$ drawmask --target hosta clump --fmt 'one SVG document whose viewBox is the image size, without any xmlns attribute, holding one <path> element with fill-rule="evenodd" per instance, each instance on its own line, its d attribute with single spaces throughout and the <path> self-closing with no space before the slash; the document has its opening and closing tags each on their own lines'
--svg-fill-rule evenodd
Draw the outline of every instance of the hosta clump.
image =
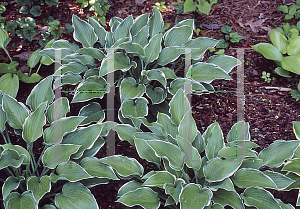
<svg viewBox="0 0 300 209">
<path fill-rule="evenodd" d="M 120 121 L 139 127 L 137 120 L 131 121 L 131 116 L 123 112 L 132 112 L 134 107 L 138 108 L 147 103 L 150 110 L 147 120 L 155 122 L 158 111 L 167 113 L 169 108 L 167 100 L 171 99 L 178 89 L 184 88 L 184 83 L 192 84 L 192 90 L 197 92 L 214 90 L 210 83 L 215 79 L 231 79 L 228 74 L 233 67 L 242 63 L 234 57 L 217 55 L 211 57 L 205 62 L 201 62 L 204 54 L 208 48 L 216 46 L 217 40 L 202 37 L 196 39 L 192 39 L 194 20 L 190 19 L 182 21 L 167 31 L 164 31 L 164 23 L 161 14 L 158 9 L 154 7 L 152 15 L 149 19 L 150 14 L 143 14 L 134 20 L 131 14 L 125 19 L 114 17 L 109 21 L 110 32 L 106 31 L 98 22 L 90 17 L 88 23 L 73 15 L 74 39 L 82 44 L 83 48 L 64 40 L 58 40 L 48 49 L 43 50 L 39 53 L 49 57 L 54 61 L 56 52 L 60 51 L 62 67 L 54 74 L 61 75 L 62 85 L 69 84 L 74 85 L 78 83 L 72 103 L 87 101 L 94 98 L 103 98 L 113 84 L 119 87 L 118 97 L 123 105 L 119 112 Z M 191 50 L 192 64 L 185 79 L 176 77 L 174 70 L 166 66 L 171 63 L 182 61 L 185 53 Z M 114 72 L 114 83 L 108 83 L 107 74 Z M 135 102 L 134 98 L 144 96 Z M 132 115 L 140 118 L 145 115 Z M 191 89 L 186 90 L 185 94 L 190 93 Z"/>
<path fill-rule="evenodd" d="M 44 209 L 55 208 L 67 209 L 68 208 L 80 208 L 97 209 L 99 208 L 95 199 L 88 188 L 101 184 L 107 184 L 111 179 L 118 180 L 118 174 L 115 173 L 111 166 L 103 163 L 107 161 L 105 158 L 99 159 L 94 156 L 105 143 L 104 138 L 112 125 L 108 122 L 103 122 L 105 116 L 99 104 L 97 103 L 92 103 L 82 108 L 78 116 L 65 117 L 70 110 L 69 102 L 67 98 L 63 97 L 58 98 L 54 101 L 54 94 L 52 88 L 53 75 L 42 80 L 33 90 L 26 101 L 26 105 L 17 101 L 12 97 L 0 91 L 0 131 L 5 143 L 0 146 L 0 169 L 2 173 L 3 184 L 1 198 L 6 209 L 29 209 L 40 208 Z M 13 128 L 15 134 L 26 142 L 28 148 L 17 145 L 18 141 L 11 141 L 7 130 L 8 125 Z M 33 152 L 33 148 L 38 140 L 43 140 L 44 148 L 40 156 Z M 91 107 L 98 111 L 91 116 L 86 116 Z M 135 163 L 135 159 L 125 158 L 126 162 Z M 7 178 L 3 179 L 5 172 Z M 98 123 L 90 124 L 94 121 Z"/>
<path fill-rule="evenodd" d="M 291 205 L 283 203 L 280 199 L 276 199 L 266 188 L 284 191 L 288 191 L 295 188 L 299 189 L 299 157 L 300 153 L 299 140 L 284 141 L 279 139 L 259 153 L 251 149 L 259 146 L 250 140 L 249 124 L 241 121 L 233 125 L 226 138 L 227 143 L 225 145 L 223 134 L 218 123 L 214 123 L 209 126 L 202 136 L 198 130 L 191 113 L 190 105 L 182 89 L 179 89 L 170 102 L 170 116 L 159 112 L 157 122 L 149 123 L 142 117 L 136 118 L 153 132 L 146 132 L 126 124 L 116 124 L 115 129 L 120 139 L 128 141 L 135 146 L 140 157 L 156 164 L 158 169 L 144 174 L 142 173 L 143 167 L 137 161 L 131 171 L 135 178 L 121 187 L 118 192 L 119 202 L 131 207 L 135 205 L 140 205 L 144 208 L 151 209 L 157 209 L 161 205 L 172 208 L 181 208 L 194 209 L 223 208 L 227 205 L 237 209 L 241 209 L 250 206 L 261 209 L 268 208 L 295 208 Z M 112 167 L 120 174 L 127 172 L 128 166 L 122 166 L 122 163 L 104 162 Z M 300 122 L 294 122 L 294 132 L 297 138 L 300 139 Z M 261 171 L 262 166 L 267 166 L 270 170 Z M 107 159 L 113 160 L 113 156 Z"/>
</svg>

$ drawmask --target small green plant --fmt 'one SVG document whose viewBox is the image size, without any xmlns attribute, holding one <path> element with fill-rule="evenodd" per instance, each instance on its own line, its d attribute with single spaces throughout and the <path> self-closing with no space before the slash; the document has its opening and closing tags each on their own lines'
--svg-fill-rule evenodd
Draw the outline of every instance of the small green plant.
<svg viewBox="0 0 300 209">
<path fill-rule="evenodd" d="M 2 17 L 1 14 L 5 12 L 6 11 L 6 7 L 4 7 L 8 5 L 8 3 L 6 2 L 1 2 L 0 4 L 0 27 L 3 28 L 4 28 L 4 25 L 6 17 Z"/>
<path fill-rule="evenodd" d="M 90 5 L 89 11 L 95 11 L 97 14 L 97 16 L 90 17 L 97 21 L 103 26 L 105 26 L 106 20 L 106 15 L 108 12 L 111 5 L 110 6 L 107 2 L 107 0 L 75 0 L 79 3 L 81 3 L 81 8 L 85 8 L 89 6 Z"/>
<path fill-rule="evenodd" d="M 270 83 L 271 79 L 270 77 L 270 73 L 266 73 L 264 70 L 262 73 L 262 77 L 265 81 L 266 82 Z"/>
<path fill-rule="evenodd" d="M 225 39 L 219 39 L 219 43 L 217 44 L 216 48 L 225 48 L 229 47 L 229 41 L 233 43 L 237 43 L 238 42 L 242 39 L 244 39 L 244 36 L 237 34 L 239 33 L 233 32 L 232 33 L 232 29 L 231 27 L 227 25 L 223 25 L 221 31 L 225 34 Z"/>
<path fill-rule="evenodd" d="M 26 39 L 30 41 L 31 42 L 36 35 L 36 31 L 35 28 L 37 27 L 34 19 L 30 17 L 21 17 L 23 18 L 18 18 L 16 21 L 18 27 L 22 29 L 18 30 L 15 31 L 17 35 L 23 37 L 21 38 Z M 15 29 L 9 28 L 13 30 Z M 10 24 L 13 25 L 13 23 Z M 13 31 L 12 33 L 14 33 Z"/>
<path fill-rule="evenodd" d="M 294 18 L 297 19 L 300 17 L 300 5 L 299 7 L 300 1 L 298 0 L 297 0 L 297 4 L 293 4 L 288 7 L 287 5 L 281 5 L 276 9 L 285 13 L 286 13 L 285 18 L 287 20 Z"/>
<path fill-rule="evenodd" d="M 215 4 L 219 1 L 215 0 L 209 0 L 209 2 L 205 0 L 197 0 L 195 3 L 194 0 L 186 0 L 185 2 L 183 1 L 179 3 L 177 1 L 176 4 L 177 4 L 175 8 L 178 8 L 177 13 L 178 14 L 182 13 L 183 12 L 193 12 L 195 11 L 201 15 L 203 13 L 207 15 L 208 15 L 211 10 L 211 5 Z"/>
<path fill-rule="evenodd" d="M 254 128 L 256 129 L 253 131 L 258 132 L 258 128 Z"/>
<path fill-rule="evenodd" d="M 19 11 L 19 12 L 23 14 L 27 14 L 29 13 L 35 17 L 37 17 L 41 15 L 41 13 L 40 9 L 41 9 L 40 5 L 48 4 L 46 5 L 51 6 L 58 5 L 60 1 L 56 0 L 21 0 L 17 0 L 17 5 L 22 7 L 21 8 Z"/>
<path fill-rule="evenodd" d="M 162 12 L 162 11 L 168 7 L 165 6 L 165 2 L 156 2 L 155 4 L 158 9 Z"/>
<path fill-rule="evenodd" d="M 215 54 L 220 55 L 225 55 L 225 49 L 220 49 L 216 52 L 215 53 Z"/>
</svg>

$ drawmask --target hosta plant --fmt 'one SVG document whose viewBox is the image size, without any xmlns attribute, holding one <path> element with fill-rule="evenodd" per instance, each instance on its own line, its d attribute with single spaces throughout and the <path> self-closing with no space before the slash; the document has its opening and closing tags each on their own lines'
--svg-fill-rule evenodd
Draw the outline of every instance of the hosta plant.
<svg viewBox="0 0 300 209">
<path fill-rule="evenodd" d="M 287 23 L 282 29 L 277 28 L 277 30 L 271 29 L 270 37 L 272 44 L 268 43 L 260 43 L 252 46 L 254 50 L 262 54 L 266 59 L 274 60 L 278 67 L 274 71 L 281 76 L 290 77 L 294 74 L 300 75 L 300 38 L 298 29 L 295 26 L 291 28 Z M 291 90 L 292 96 L 298 100 L 300 91 L 295 90 Z"/>
<path fill-rule="evenodd" d="M 134 124 L 138 129 L 141 123 L 133 118 L 132 122 L 129 116 L 124 119 L 124 108 L 140 108 L 148 103 L 149 113 L 146 117 L 151 122 L 156 121 L 157 111 L 167 113 L 169 108 L 168 102 L 179 88 L 184 89 L 184 83 L 192 85 L 192 89 L 186 88 L 185 94 L 197 91 L 199 95 L 204 91 L 212 91 L 213 87 L 209 84 L 216 79 L 231 79 L 228 73 L 241 62 L 233 57 L 216 55 L 211 57 L 205 62 L 201 62 L 207 49 L 216 46 L 217 40 L 203 37 L 192 39 L 194 20 L 190 19 L 182 21 L 169 30 L 164 31 L 164 23 L 160 11 L 155 7 L 152 15 L 149 19 L 149 14 L 143 14 L 134 20 L 131 14 L 125 20 L 114 16 L 109 22 L 110 32 L 106 31 L 98 22 L 91 18 L 88 23 L 73 15 L 74 39 L 82 44 L 82 48 L 65 40 L 57 40 L 50 48 L 40 51 L 39 54 L 47 56 L 55 62 L 55 54 L 60 52 L 62 65 L 54 75 L 61 75 L 61 85 L 80 83 L 76 87 L 72 103 L 88 101 L 94 98 L 103 98 L 105 94 L 109 92 L 111 86 L 115 84 L 119 88 L 116 97 L 123 105 L 119 111 L 119 118 L 123 123 Z M 181 60 L 183 67 L 185 53 L 191 50 L 191 65 L 185 79 L 177 77 L 171 65 L 175 66 Z M 107 74 L 114 72 L 114 82 L 108 83 Z M 132 112 L 134 117 L 142 117 L 146 116 Z M 144 96 L 137 101 L 133 98 Z"/>
<path fill-rule="evenodd" d="M 20 70 L 17 71 L 16 67 L 20 64 L 15 61 L 13 61 L 6 48 L 9 42 L 11 41 L 6 30 L 0 27 L 0 48 L 3 49 L 8 56 L 10 60 L 10 64 L 4 63 L 0 63 L 0 74 L 5 74 L 0 77 L 0 90 L 5 93 L 15 98 L 18 92 L 19 88 L 19 81 L 26 83 L 36 83 L 42 79 L 38 73 L 40 68 L 42 64 L 49 65 L 53 63 L 48 57 L 43 57 L 37 53 L 41 52 L 41 48 L 33 52 L 29 57 L 27 61 L 28 66 L 30 69 L 29 73 L 24 73 Z M 53 44 L 54 40 L 52 40 L 43 48 L 48 48 Z M 36 67 L 39 62 L 40 64 L 38 68 L 35 73 L 32 73 L 32 69 Z"/>
<path fill-rule="evenodd" d="M 58 98 L 54 101 L 54 94 L 51 86 L 53 79 L 52 75 L 39 82 L 32 90 L 26 101 L 26 105 L 18 101 L 12 97 L 0 91 L 0 124 L 1 140 L 6 143 L 0 145 L 0 169 L 2 173 L 1 179 L 3 182 L 1 199 L 6 209 L 40 209 L 59 208 L 63 209 L 72 208 L 79 208 L 98 209 L 99 207 L 94 197 L 91 193 L 88 188 L 101 184 L 107 184 L 111 179 L 115 180 L 119 180 L 112 167 L 106 164 L 107 160 L 93 157 L 105 143 L 104 138 L 112 125 L 108 122 L 102 123 L 106 116 L 98 103 L 92 103 L 82 108 L 78 116 L 65 117 L 70 110 L 69 102 L 67 98 L 63 97 Z M 15 138 L 11 142 L 10 132 L 6 129 L 10 126 L 19 139 L 26 143 L 25 147 L 20 146 Z M 86 116 L 91 108 L 98 110 L 92 117 Z M 35 146 L 39 145 L 43 142 L 41 153 L 38 151 L 33 152 Z M 133 164 L 137 161 L 133 159 L 125 159 Z M 91 124 L 95 119 L 97 123 Z"/>
<path fill-rule="evenodd" d="M 223 208 L 228 205 L 235 209 L 254 208 L 262 209 L 269 208 L 295 208 L 291 205 L 283 203 L 280 199 L 276 199 L 268 189 L 272 189 L 280 191 L 288 191 L 292 189 L 299 189 L 299 184 L 300 122 L 294 122 L 294 132 L 298 140 L 292 140 L 288 141 L 278 140 L 259 153 L 251 149 L 259 146 L 250 140 L 249 124 L 241 121 L 233 125 L 225 140 L 221 129 L 217 122 L 210 125 L 202 135 L 196 128 L 196 124 L 192 116 L 190 105 L 182 89 L 179 89 L 170 102 L 170 114 L 158 113 L 158 118 L 156 122 L 148 123 L 144 117 L 136 117 L 148 128 L 147 132 L 127 124 L 116 124 L 115 130 L 121 140 L 125 140 L 136 147 L 139 157 L 157 165 L 156 169 L 145 174 L 142 165 L 137 162 L 132 162 L 129 158 L 121 156 L 110 156 L 104 163 L 113 167 L 122 179 L 130 179 L 129 175 L 133 179 L 119 188 L 117 201 L 127 206 L 139 205 L 148 209 L 157 209 L 162 205 L 167 208 L 175 208 L 196 209 Z M 146 104 L 143 108 L 135 110 L 147 114 Z M 115 163 L 115 158 L 121 161 Z M 299 199 L 297 205 L 300 205 Z"/>
</svg>

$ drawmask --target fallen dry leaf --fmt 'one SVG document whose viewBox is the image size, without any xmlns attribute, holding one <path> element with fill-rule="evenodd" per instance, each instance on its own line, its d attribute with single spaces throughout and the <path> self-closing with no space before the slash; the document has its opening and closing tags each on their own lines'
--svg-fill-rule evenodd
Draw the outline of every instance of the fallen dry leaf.
<svg viewBox="0 0 300 209">
<path fill-rule="evenodd" d="M 135 0 L 135 3 L 140 6 L 147 0 Z"/>
<path fill-rule="evenodd" d="M 31 51 L 27 51 L 22 53 L 21 53 L 17 55 L 12 56 L 18 58 L 22 61 L 27 61 L 29 57 L 32 53 Z"/>
<path fill-rule="evenodd" d="M 254 33 L 258 33 L 256 32 L 260 31 L 256 28 L 263 28 L 262 24 L 265 20 L 266 19 L 261 19 L 254 22 L 253 23 L 253 18 L 252 20 L 246 23 L 245 24 L 245 25 L 249 25 L 251 29 Z"/>
</svg>

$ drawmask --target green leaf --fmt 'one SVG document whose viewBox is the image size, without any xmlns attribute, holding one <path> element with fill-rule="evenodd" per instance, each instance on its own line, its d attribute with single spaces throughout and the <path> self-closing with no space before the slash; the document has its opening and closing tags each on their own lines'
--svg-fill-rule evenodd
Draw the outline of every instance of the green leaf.
<svg viewBox="0 0 300 209">
<path fill-rule="evenodd" d="M 109 73 L 113 72 L 116 70 L 122 70 L 123 72 L 128 71 L 131 67 L 135 65 L 135 62 L 131 62 L 128 56 L 127 57 L 124 53 L 118 52 L 117 52 L 112 55 L 113 54 L 110 54 L 102 61 L 100 69 L 99 76 L 104 76 Z M 115 63 L 113 64 L 115 65 L 111 65 L 110 63 Z M 114 62 L 113 61 L 114 59 Z"/>
<path fill-rule="evenodd" d="M 241 141 L 243 140 L 250 141 L 249 123 L 244 121 L 240 121 L 236 123 L 231 127 L 231 129 L 228 134 L 226 139 L 228 143 L 229 142 Z"/>
<path fill-rule="evenodd" d="M 9 176 L 5 181 L 3 185 L 2 190 L 3 199 L 5 200 L 8 195 L 10 194 L 10 192 L 18 188 L 20 184 L 21 181 L 26 179 L 23 176 L 19 177 L 18 178 L 13 176 Z"/>
<path fill-rule="evenodd" d="M 18 152 L 14 150 L 7 149 L 3 151 L 2 151 L 0 159 L 0 170 L 4 168 L 6 168 L 10 166 L 16 168 L 20 167 L 26 157 L 26 155 L 22 154 L 18 155 L 20 154 Z"/>
<path fill-rule="evenodd" d="M 33 142 L 37 140 L 38 138 L 42 136 L 43 132 L 43 127 L 46 123 L 46 118 L 44 114 L 44 110 L 45 110 L 47 105 L 46 102 L 44 102 L 40 104 L 37 109 L 26 118 L 24 124 L 23 123 L 23 128 L 22 137 L 28 144 Z"/>
<path fill-rule="evenodd" d="M 26 101 L 26 104 L 29 105 L 32 111 L 35 111 L 39 105 L 43 102 L 47 101 L 47 105 L 48 104 L 52 103 L 54 96 L 53 90 L 52 90 L 51 86 L 53 78 L 53 76 L 51 75 L 45 78 L 36 85 L 31 92 Z"/>
<path fill-rule="evenodd" d="M 88 172 L 79 165 L 72 161 L 68 162 L 65 162 L 61 163 L 57 166 L 56 171 L 58 175 L 58 180 L 67 180 L 72 182 L 76 182 L 81 180 L 91 178 L 91 176 L 87 173 Z"/>
<path fill-rule="evenodd" d="M 185 50 L 177 47 L 171 46 L 173 47 L 167 47 L 162 49 L 159 55 L 157 62 L 159 65 L 164 66 L 176 60 L 181 55 L 185 53 Z"/>
<path fill-rule="evenodd" d="M 118 174 L 122 177 L 127 177 L 137 175 L 140 177 L 141 177 L 144 171 L 143 167 L 137 160 L 133 158 L 129 158 L 124 156 L 118 155 L 113 155 L 115 156 L 104 157 L 106 158 L 101 158 L 100 161 L 101 162 L 108 165 L 112 166 L 114 170 L 116 170 Z"/>
<path fill-rule="evenodd" d="M 154 7 L 153 9 L 153 13 L 151 17 L 148 21 L 149 29 L 149 34 L 151 39 L 155 37 L 157 34 L 161 34 L 164 30 L 164 22 L 162 16 L 160 12 L 157 8 L 158 7 Z"/>
<path fill-rule="evenodd" d="M 300 48 L 299 50 L 300 44 L 300 38 L 299 36 L 293 39 L 292 40 L 287 47 L 287 51 L 288 55 L 295 55 L 300 52 Z"/>
<path fill-rule="evenodd" d="M 130 116 L 131 117 L 143 117 L 147 115 L 148 115 L 148 108 L 147 104 L 149 103 L 146 99 L 142 97 L 140 97 L 133 99 L 129 98 L 124 101 L 121 105 L 121 111 L 123 116 L 126 117 Z"/>
<path fill-rule="evenodd" d="M 197 9 L 202 13 L 203 13 L 207 15 L 209 15 L 209 13 L 211 9 L 211 5 L 206 1 L 200 1 L 198 0 L 199 4 L 198 6 L 197 4 Z"/>
<path fill-rule="evenodd" d="M 126 78 L 121 81 L 120 89 L 120 93 L 121 101 L 122 102 L 128 98 L 132 98 L 141 97 L 146 91 L 146 90 L 145 86 L 141 84 L 137 84 L 134 78 L 130 77 Z"/>
<path fill-rule="evenodd" d="M 51 126 L 45 129 L 43 135 L 44 140 L 46 144 L 53 144 L 60 143 L 62 140 L 64 135 L 75 130 L 80 123 L 85 119 L 85 117 L 79 116 L 72 116 L 68 117 L 64 117 L 57 120 L 51 123 Z"/>
<path fill-rule="evenodd" d="M 167 95 L 165 93 L 163 89 L 159 87 L 155 87 L 153 90 L 153 87 L 151 85 L 147 85 L 146 88 L 146 92 L 147 96 L 151 99 L 152 104 L 159 104 L 164 101 Z"/>
<path fill-rule="evenodd" d="M 59 164 L 63 162 L 68 162 L 70 158 L 70 156 L 78 151 L 80 147 L 80 145 L 66 144 L 57 144 L 47 148 L 42 158 L 42 161 L 45 166 L 49 168 L 53 169 Z"/>
<path fill-rule="evenodd" d="M 206 62 L 207 63 L 211 63 L 216 65 L 221 68 L 227 73 L 228 73 L 235 67 L 243 63 L 239 60 L 231 56 L 223 55 L 214 55 L 210 57 L 209 58 Z"/>
<path fill-rule="evenodd" d="M 38 209 L 38 205 L 32 194 L 28 191 L 26 191 L 21 194 L 20 194 L 17 192 L 13 192 L 8 195 L 5 199 L 4 202 L 5 208 L 12 209 L 26 209 L 30 208 L 34 209 Z"/>
<path fill-rule="evenodd" d="M 240 197 L 236 191 L 228 191 L 223 189 L 219 189 L 219 190 L 213 192 L 213 195 L 212 199 L 214 203 L 215 206 L 217 203 L 225 207 L 227 205 L 229 205 L 236 209 L 244 209 L 244 206 L 242 201 Z M 214 206 L 213 208 L 215 208 Z"/>
<path fill-rule="evenodd" d="M 147 14 L 143 14 L 139 16 L 135 19 L 133 24 L 130 29 L 131 35 L 134 36 L 138 34 L 141 30 L 141 29 L 145 27 L 149 28 L 148 27 L 147 23 L 149 18 L 149 13 L 145 13 Z"/>
<path fill-rule="evenodd" d="M 184 152 L 185 156 L 185 162 L 188 167 L 191 168 L 198 170 L 200 169 L 201 165 L 201 157 L 196 148 L 192 146 L 191 142 L 184 138 L 180 136 L 177 137 L 177 142 L 179 145 L 182 151 Z"/>
<path fill-rule="evenodd" d="M 0 82 L 0 90 L 4 93 L 14 98 L 16 97 L 19 89 L 19 79 L 17 75 L 15 74 L 9 73 L 7 73 L 2 76 L 1 75 Z"/>
<path fill-rule="evenodd" d="M 287 5 L 281 5 L 276 9 L 285 13 L 288 13 L 288 9 Z"/>
<path fill-rule="evenodd" d="M 247 206 L 254 206 L 259 209 L 269 208 L 276 209 L 281 209 L 281 208 L 278 203 L 274 198 L 270 192 L 260 188 L 252 187 L 248 187 L 250 188 L 246 188 L 242 194 L 240 195 L 243 200 L 244 200 L 244 204 Z"/>
<path fill-rule="evenodd" d="M 15 36 L 15 30 L 17 27 L 17 23 L 14 21 L 7 21 L 5 22 L 6 26 L 5 24 L 5 30 L 9 31 L 10 33 L 11 31 L 12 36 Z"/>
<path fill-rule="evenodd" d="M 179 125 L 181 121 L 184 117 L 185 113 L 191 109 L 190 104 L 187 98 L 184 94 L 182 89 L 179 89 L 170 102 L 170 112 L 172 116 L 171 119 L 172 119 L 172 123 L 176 125 Z"/>
<path fill-rule="evenodd" d="M 204 164 L 203 171 L 203 172 L 206 178 L 206 181 L 211 182 L 221 181 L 231 176 L 237 171 L 240 166 L 242 162 L 238 161 L 228 160 L 223 160 L 219 158 L 214 158 L 210 160 L 209 160 L 205 166 Z"/>
<path fill-rule="evenodd" d="M 211 199 L 213 195 L 212 191 L 207 188 L 203 188 L 197 184 L 191 183 L 189 184 L 187 184 L 183 189 L 180 195 L 180 208 L 186 208 L 193 209 L 204 208 L 204 207 L 209 205 L 211 201 Z"/>
<path fill-rule="evenodd" d="M 168 87 L 168 91 L 173 95 L 177 94 L 176 93 L 180 88 L 185 91 L 184 94 L 186 95 L 192 92 L 203 91 L 207 91 L 205 87 L 201 84 L 198 82 L 191 79 L 183 78 L 179 78 L 181 77 L 177 78 L 170 83 L 170 87 Z M 189 88 L 191 87 L 184 87 L 188 85 L 189 86 L 191 85 L 192 87 L 192 89 Z"/>
<path fill-rule="evenodd" d="M 293 131 L 297 139 L 300 140 L 300 122 L 293 121 Z"/>
<path fill-rule="evenodd" d="M 164 36 L 164 43 L 166 47 L 174 46 L 178 46 L 179 47 L 186 43 L 187 42 L 192 38 L 192 35 L 193 31 L 191 27 L 184 25 L 185 26 L 178 27 L 174 27 L 167 32 Z"/>
<path fill-rule="evenodd" d="M 85 150 L 91 148 L 97 139 L 100 135 L 101 131 L 102 128 L 100 124 L 96 124 L 86 127 L 78 128 L 73 132 L 70 133 L 63 138 L 62 144 L 70 144 L 81 145 L 78 151 L 71 156 L 73 159 L 77 159 L 80 158 Z"/>
<path fill-rule="evenodd" d="M 229 34 L 230 40 L 231 42 L 236 43 L 240 41 L 242 39 L 244 39 L 244 36 L 237 34 L 239 33 L 233 32 L 235 33 L 231 33 Z"/>
<path fill-rule="evenodd" d="M 64 56 L 72 54 L 74 52 L 78 51 L 80 49 L 78 45 L 74 43 L 70 43 L 69 41 L 65 40 L 59 40 L 55 41 L 52 45 L 52 48 L 59 49 L 63 50 L 62 51 L 61 55 L 62 55 L 63 58 Z M 49 47 L 44 47 L 47 48 Z M 64 52 L 65 49 L 65 54 Z M 53 57 L 55 57 L 54 55 Z"/>
<path fill-rule="evenodd" d="M 149 42 L 144 48 L 146 56 L 145 58 L 145 62 L 148 63 L 152 62 L 158 58 L 162 48 L 161 43 L 162 38 L 162 34 L 156 34 L 151 38 Z"/>
<path fill-rule="evenodd" d="M 285 56 L 287 57 L 283 57 L 282 60 L 281 65 L 282 63 L 282 68 L 283 68 L 288 71 L 292 72 L 299 75 L 300 73 L 300 58 L 299 58 L 295 56 Z"/>
<path fill-rule="evenodd" d="M 49 177 L 50 176 L 43 176 L 39 179 L 38 177 L 34 176 L 30 176 L 27 180 L 27 187 L 28 191 L 32 191 L 34 197 L 37 202 L 39 202 L 42 197 L 48 192 L 50 192 L 51 188 L 51 181 Z"/>
<path fill-rule="evenodd" d="M 99 207 L 94 197 L 90 191 L 90 190 L 85 187 L 80 183 L 68 183 L 63 186 L 62 191 L 62 192 L 56 195 L 55 198 L 55 205 L 59 208 L 81 208 L 98 209 Z"/>
<path fill-rule="evenodd" d="M 175 137 L 177 136 L 179 132 L 178 131 L 178 127 L 176 125 L 172 124 L 171 120 L 169 116 L 163 113 L 159 112 L 158 113 L 157 122 L 162 125 L 167 134 L 170 134 L 173 138 L 177 138 Z"/>
<path fill-rule="evenodd" d="M 118 46 L 119 48 L 123 48 L 127 53 L 132 53 L 141 57 L 144 57 L 145 56 L 145 52 L 141 45 L 137 43 L 125 42 L 123 43 Z"/>
<path fill-rule="evenodd" d="M 218 123 L 212 128 L 211 133 L 211 134 L 207 140 L 206 139 L 207 143 L 205 149 L 206 157 L 207 155 L 208 160 L 212 159 L 218 156 L 218 152 L 224 147 L 224 140 L 222 131 Z"/>
<path fill-rule="evenodd" d="M 174 182 L 176 179 L 176 177 L 168 172 L 166 171 L 158 171 L 158 172 L 147 179 L 141 186 L 153 187 L 157 187 L 156 186 L 162 189 L 165 183 L 169 183 L 174 184 Z"/>
<path fill-rule="evenodd" d="M 151 146 L 147 144 L 145 140 L 139 138 L 139 137 L 135 137 L 137 138 L 134 138 L 134 143 L 137 151 L 139 155 L 142 159 L 146 159 L 148 162 L 159 163 L 161 162 L 161 159 L 155 155 L 155 153 Z"/>
<path fill-rule="evenodd" d="M 34 73 L 29 76 L 28 73 L 23 73 L 20 69 L 17 73 L 18 78 L 23 82 L 26 83 L 35 83 L 40 81 L 41 80 L 41 76 L 36 73 Z"/>
<path fill-rule="evenodd" d="M 141 187 L 142 183 L 138 182 L 133 180 L 134 181 L 130 181 L 126 183 L 122 186 L 120 188 L 118 192 L 117 197 L 119 197 L 130 191 L 133 191 Z"/>
<path fill-rule="evenodd" d="M 226 34 L 230 33 L 231 31 L 232 33 L 232 28 L 231 27 L 227 25 L 223 25 L 221 31 Z"/>
<path fill-rule="evenodd" d="M 286 188 L 291 185 L 291 184 L 295 182 L 295 181 L 290 178 L 289 178 L 284 175 L 280 173 L 274 172 L 272 172 L 268 170 L 264 171 L 263 173 L 268 176 L 273 180 L 276 185 L 278 190 L 281 190 Z"/>
<path fill-rule="evenodd" d="M 95 34 L 98 36 L 98 40 L 100 41 L 102 47 L 103 46 L 105 45 L 105 37 L 107 33 L 105 29 L 95 20 L 94 19 L 89 17 L 89 19 L 88 17 L 89 23 L 94 29 Z"/>
<path fill-rule="evenodd" d="M 135 205 L 140 205 L 144 208 L 149 209 L 158 209 L 160 205 L 159 196 L 158 198 L 158 193 L 157 193 L 152 190 L 153 189 L 141 187 L 143 188 L 139 188 L 133 191 L 130 191 L 122 195 L 116 202 L 118 202 L 122 203 L 127 206 L 131 207 Z"/>
<path fill-rule="evenodd" d="M 270 34 L 270 38 L 275 47 L 277 47 L 282 54 L 286 54 L 288 45 L 289 45 L 287 40 L 285 36 L 279 32 L 273 29 L 272 29 Z"/>
<path fill-rule="evenodd" d="M 60 4 L 59 3 L 59 1 L 57 0 L 45 0 L 45 3 L 51 7 L 52 6 Z"/>
<path fill-rule="evenodd" d="M 7 44 L 10 42 L 11 38 L 10 39 L 6 30 L 0 27 L 0 48 L 5 49 L 6 49 Z"/>
<path fill-rule="evenodd" d="M 46 113 L 47 119 L 47 121 L 51 123 L 55 121 L 64 117 L 66 117 L 66 114 L 70 111 L 70 107 L 68 99 L 65 97 L 60 97 L 51 104 L 48 108 Z"/>
<path fill-rule="evenodd" d="M 19 155 L 25 155 L 26 157 L 24 159 L 22 164 L 29 164 L 30 160 L 30 155 L 28 151 L 24 148 L 18 145 L 14 145 L 9 143 L 8 144 L 4 144 L 0 146 L 5 150 L 12 150 L 16 151 Z"/>
<path fill-rule="evenodd" d="M 92 26 L 86 22 L 80 19 L 75 15 L 73 14 L 72 18 L 72 22 L 74 26 L 74 39 L 79 42 L 83 44 L 84 47 L 93 47 L 97 40 L 97 37 Z"/>
<path fill-rule="evenodd" d="M 22 36 L 26 39 L 27 39 L 31 42 L 33 39 L 34 36 L 35 38 L 36 32 L 34 29 L 26 30 L 28 29 L 22 29 L 21 32 L 22 32 Z"/>
<path fill-rule="evenodd" d="M 270 167 L 277 167 L 281 166 L 283 162 L 287 159 L 289 159 L 293 156 L 294 152 L 299 144 L 300 142 L 300 141 L 275 141 L 274 143 L 270 144 L 270 146 L 269 147 L 262 150 L 259 154 L 259 158 L 263 160 L 264 164 Z"/>
<path fill-rule="evenodd" d="M 3 100 L 2 105 L 3 105 L 3 109 L 6 113 L 8 124 L 12 127 L 16 129 L 20 129 L 24 128 L 22 126 L 27 116 L 29 115 L 29 111 L 26 107 L 26 106 L 21 103 L 18 103 L 15 99 L 8 95 L 4 94 L 3 96 Z"/>
<path fill-rule="evenodd" d="M 268 43 L 260 43 L 253 46 L 252 47 L 254 50 L 262 54 L 265 58 L 270 59 L 272 60 L 281 62 L 282 58 L 282 55 L 278 49 L 274 46 Z"/>
<path fill-rule="evenodd" d="M 129 37 L 129 32 L 131 25 L 132 27 L 133 21 L 133 17 L 134 16 L 130 15 L 129 16 L 125 18 L 123 22 L 118 25 L 113 34 L 114 40 L 117 41 L 122 38 Z"/>
<path fill-rule="evenodd" d="M 83 48 L 77 51 L 79 53 L 88 55 L 100 61 L 104 59 L 105 57 L 104 53 L 100 50 L 95 48 L 89 47 L 87 48 Z"/>
<path fill-rule="evenodd" d="M 136 35 L 132 37 L 132 43 L 136 43 L 140 44 L 143 48 L 148 44 L 149 30 L 149 26 L 147 25 L 145 25 Z"/>
<path fill-rule="evenodd" d="M 37 17 L 41 15 L 40 7 L 41 8 L 39 5 L 35 5 L 37 6 L 33 6 L 30 10 L 30 14 L 31 14 L 35 17 Z"/>
<path fill-rule="evenodd" d="M 79 116 L 87 116 L 80 124 L 80 125 L 84 125 L 88 124 L 92 122 L 101 122 L 103 121 L 105 117 L 105 113 L 104 111 L 99 104 L 100 103 L 93 102 L 85 106 L 80 109 L 78 117 Z"/>
<path fill-rule="evenodd" d="M 127 124 L 117 124 L 115 127 L 115 131 L 117 132 L 118 136 L 119 137 L 121 141 L 125 140 L 129 142 L 130 144 L 134 145 L 134 133 L 140 132 L 141 131 L 137 128 L 131 126 Z"/>
<path fill-rule="evenodd" d="M 191 143 L 193 142 L 197 134 L 197 127 L 195 121 L 192 116 L 191 110 L 188 110 L 185 114 L 181 121 L 180 122 L 178 129 L 179 129 L 179 136 L 184 138 L 186 140 Z"/>
<path fill-rule="evenodd" d="M 184 3 L 184 13 L 194 11 L 196 10 L 196 6 L 197 4 L 192 0 L 186 0 Z"/>
</svg>

